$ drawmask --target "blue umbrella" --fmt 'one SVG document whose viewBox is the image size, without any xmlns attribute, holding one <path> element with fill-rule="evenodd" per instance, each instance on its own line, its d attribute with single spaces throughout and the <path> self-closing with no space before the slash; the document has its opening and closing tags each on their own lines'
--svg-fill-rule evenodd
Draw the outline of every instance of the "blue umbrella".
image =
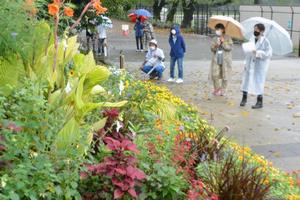
<svg viewBox="0 0 300 200">
<path fill-rule="evenodd" d="M 144 9 L 137 9 L 139 10 L 135 10 L 134 13 L 135 14 L 139 16 L 144 16 L 149 18 L 153 16 L 152 15 L 148 10 Z"/>
</svg>

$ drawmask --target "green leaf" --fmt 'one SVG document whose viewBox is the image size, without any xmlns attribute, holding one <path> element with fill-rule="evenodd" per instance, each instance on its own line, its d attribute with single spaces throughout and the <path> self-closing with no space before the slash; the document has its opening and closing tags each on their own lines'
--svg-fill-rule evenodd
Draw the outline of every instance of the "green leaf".
<svg viewBox="0 0 300 200">
<path fill-rule="evenodd" d="M 113 103 L 109 102 L 93 103 L 88 103 L 83 106 L 81 110 L 80 108 L 79 114 L 80 112 L 80 116 L 84 116 L 85 115 L 91 111 L 98 108 L 107 107 L 120 107 L 124 106 L 127 102 L 128 101 L 120 101 L 122 102 Z"/>
<path fill-rule="evenodd" d="M 72 143 L 73 145 L 76 144 L 80 139 L 80 134 L 79 129 L 80 131 L 80 126 L 78 122 L 74 119 L 76 118 L 71 118 L 64 126 L 59 132 L 56 138 L 55 143 L 55 148 L 58 150 L 64 150 L 71 147 Z"/>
<path fill-rule="evenodd" d="M 85 74 L 89 72 L 95 68 L 96 66 L 96 65 L 93 54 L 91 51 L 90 53 L 84 56 L 85 57 L 81 56 L 76 56 L 76 60 L 75 62 L 76 70 L 77 68 L 79 74 Z M 82 58 L 83 60 L 83 61 L 81 60 Z"/>
<path fill-rule="evenodd" d="M 11 200 L 19 200 L 20 198 L 16 193 L 12 192 L 10 192 L 9 196 Z"/>
<path fill-rule="evenodd" d="M 81 76 L 77 89 L 76 90 L 75 97 L 75 101 L 76 109 L 80 110 L 81 109 L 84 107 L 84 103 L 82 99 L 84 83 L 85 79 L 85 74 L 82 78 Z"/>
<path fill-rule="evenodd" d="M 84 88 L 85 94 L 89 94 L 92 89 L 95 85 L 99 84 L 106 80 L 107 80 L 110 74 L 109 70 L 105 67 L 97 66 L 97 67 L 86 74 L 86 78 L 84 82 Z"/>
<path fill-rule="evenodd" d="M 93 130 L 97 131 L 98 130 L 102 129 L 105 125 L 107 120 L 107 118 L 107 117 L 100 120 L 92 125 Z"/>
<path fill-rule="evenodd" d="M 21 61 L 17 56 L 12 55 L 10 58 L 5 58 L 7 59 L 0 58 L 0 90 L 6 95 L 7 95 L 16 87 L 20 84 L 20 78 L 23 78 L 25 75 L 24 66 Z"/>
</svg>

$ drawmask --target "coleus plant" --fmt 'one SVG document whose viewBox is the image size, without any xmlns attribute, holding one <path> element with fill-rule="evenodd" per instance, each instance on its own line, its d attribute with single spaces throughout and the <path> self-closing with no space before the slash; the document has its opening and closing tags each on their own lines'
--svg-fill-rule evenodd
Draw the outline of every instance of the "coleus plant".
<svg viewBox="0 0 300 200">
<path fill-rule="evenodd" d="M 114 125 L 113 121 L 116 122 L 119 114 L 118 110 L 112 109 L 104 112 L 103 114 L 108 118 L 104 127 L 100 133 L 107 133 L 103 140 L 102 140 L 105 144 L 108 149 L 111 150 L 111 155 L 104 158 L 102 162 L 98 164 L 92 165 L 88 165 L 87 168 L 88 172 L 93 176 L 102 176 L 104 175 L 110 178 L 113 186 L 114 192 L 114 199 L 119 199 L 123 197 L 128 194 L 133 198 L 137 198 L 138 196 L 135 187 L 139 181 L 145 180 L 146 176 L 143 171 L 137 168 L 137 158 L 134 156 L 139 152 L 135 144 L 125 136 L 125 134 L 120 133 L 120 129 Z"/>
</svg>

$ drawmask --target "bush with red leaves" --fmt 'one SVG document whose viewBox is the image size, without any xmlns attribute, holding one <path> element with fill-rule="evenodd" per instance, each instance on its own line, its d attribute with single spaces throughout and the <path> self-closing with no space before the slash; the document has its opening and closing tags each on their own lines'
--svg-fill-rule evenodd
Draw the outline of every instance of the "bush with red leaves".
<svg viewBox="0 0 300 200">
<path fill-rule="evenodd" d="M 105 137 L 104 141 L 109 149 L 113 152 L 112 156 L 106 157 L 102 163 L 96 165 L 92 165 L 88 166 L 88 171 L 92 173 L 92 176 L 105 175 L 111 178 L 112 183 L 114 187 L 114 199 L 118 199 L 122 197 L 127 193 L 133 198 L 137 198 L 137 194 L 135 190 L 135 186 L 137 182 L 142 180 L 146 178 L 145 174 L 141 170 L 136 167 L 137 159 L 132 155 L 127 155 L 128 152 L 134 153 L 138 153 L 135 143 L 134 145 L 130 140 L 126 139 L 116 140 L 110 137 Z"/>
<path fill-rule="evenodd" d="M 84 178 L 89 178 L 89 174 L 92 177 L 103 177 L 103 175 L 109 178 L 109 185 L 100 184 L 102 188 L 93 188 L 100 193 L 104 190 L 108 191 L 112 191 L 106 188 L 113 186 L 113 199 L 119 199 L 128 194 L 131 198 L 137 198 L 138 196 L 135 188 L 138 183 L 146 178 L 144 172 L 137 168 L 137 160 L 135 156 L 139 152 L 135 144 L 130 140 L 115 127 L 114 123 L 118 118 L 119 112 L 116 108 L 111 110 L 108 110 L 103 113 L 106 118 L 107 116 L 107 122 L 105 126 L 101 131 L 103 132 L 106 137 L 97 137 L 103 140 L 102 141 L 111 152 L 111 155 L 104 158 L 102 162 L 98 164 L 87 165 L 88 174 L 83 172 L 82 174 Z M 98 194 L 94 194 L 95 198 L 93 198 L 91 192 L 88 192 L 89 200 L 97 198 Z M 83 194 L 85 197 L 87 194 Z"/>
</svg>

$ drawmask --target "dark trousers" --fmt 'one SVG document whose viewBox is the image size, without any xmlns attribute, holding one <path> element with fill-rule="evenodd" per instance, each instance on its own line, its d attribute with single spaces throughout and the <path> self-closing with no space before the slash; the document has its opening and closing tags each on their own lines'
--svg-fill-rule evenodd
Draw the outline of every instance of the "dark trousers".
<svg viewBox="0 0 300 200">
<path fill-rule="evenodd" d="M 137 50 L 143 50 L 143 41 L 142 36 L 136 36 L 136 42 Z"/>
<path fill-rule="evenodd" d="M 103 54 L 104 54 L 104 44 L 105 38 L 99 38 L 98 41 L 98 53 Z"/>
</svg>

